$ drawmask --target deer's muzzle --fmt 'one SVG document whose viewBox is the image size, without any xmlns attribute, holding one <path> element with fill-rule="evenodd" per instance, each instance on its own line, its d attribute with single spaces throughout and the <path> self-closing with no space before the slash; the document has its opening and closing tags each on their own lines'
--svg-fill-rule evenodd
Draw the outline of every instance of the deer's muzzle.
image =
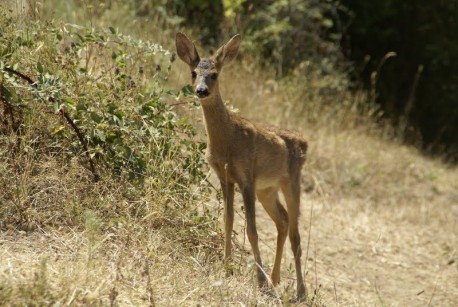
<svg viewBox="0 0 458 307">
<path fill-rule="evenodd" d="M 206 87 L 201 86 L 196 89 L 196 95 L 200 98 L 204 98 L 208 96 L 209 94 L 208 88 Z"/>
</svg>

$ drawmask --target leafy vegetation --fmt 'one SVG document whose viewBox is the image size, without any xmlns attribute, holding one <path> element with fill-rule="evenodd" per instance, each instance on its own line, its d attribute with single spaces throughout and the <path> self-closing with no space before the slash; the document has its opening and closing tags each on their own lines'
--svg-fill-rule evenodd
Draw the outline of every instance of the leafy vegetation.
<svg viewBox="0 0 458 307">
<path fill-rule="evenodd" d="M 1 201 L 4 205 L 0 209 L 0 228 L 5 229 L 20 229 L 29 231 L 51 225 L 77 225 L 84 220 L 86 210 L 101 212 L 109 226 L 123 220 L 147 216 L 153 207 L 168 209 L 173 217 L 174 209 L 182 209 L 205 197 L 209 191 L 203 159 L 204 143 L 194 141 L 196 130 L 185 118 L 179 117 L 167 101 L 185 93 L 165 89 L 164 84 L 171 66 L 172 54 L 161 46 L 124 35 L 113 28 L 101 31 L 63 23 L 57 26 L 52 22 L 37 20 L 21 22 L 12 10 L 2 10 L 1 21 L 3 30 L 1 38 L 0 82 L 2 114 L 1 152 L 3 169 Z M 126 207 L 103 208 L 104 198 L 116 186 L 120 191 L 120 197 L 130 204 Z M 55 215 L 55 206 L 62 209 L 61 215 Z M 84 192 L 87 188 L 87 194 L 73 193 L 66 189 Z M 47 181 L 39 180 L 47 174 L 51 175 Z M 102 199 L 90 199 L 100 192 Z M 155 199 L 154 204 L 147 199 Z M 13 182 L 17 189 L 12 189 Z"/>
</svg>

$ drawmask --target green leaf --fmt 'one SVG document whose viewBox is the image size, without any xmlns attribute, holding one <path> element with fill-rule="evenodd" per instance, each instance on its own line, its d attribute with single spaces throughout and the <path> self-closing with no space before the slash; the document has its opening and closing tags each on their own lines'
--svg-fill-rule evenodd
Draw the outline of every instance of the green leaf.
<svg viewBox="0 0 458 307">
<path fill-rule="evenodd" d="M 102 130 L 96 129 L 95 128 L 94 132 L 97 137 L 102 141 L 104 142 L 106 141 L 106 137 L 105 133 Z"/>
<path fill-rule="evenodd" d="M 332 28 L 334 23 L 333 23 L 332 19 L 326 18 L 325 17 L 322 21 L 323 26 L 327 28 Z"/>
<path fill-rule="evenodd" d="M 194 91 L 192 86 L 188 84 L 189 85 L 184 86 L 181 90 L 181 94 L 185 96 L 192 96 L 194 95 Z"/>
<path fill-rule="evenodd" d="M 57 126 L 56 126 L 51 133 L 52 137 L 53 136 L 61 131 L 65 129 L 65 126 L 61 125 Z"/>
<path fill-rule="evenodd" d="M 112 34 L 116 34 L 116 31 L 114 27 L 110 26 L 109 29 Z"/>
<path fill-rule="evenodd" d="M 66 97 L 62 99 L 64 100 L 63 101 L 67 104 L 73 106 L 75 105 L 75 102 L 72 98 Z"/>
<path fill-rule="evenodd" d="M 85 104 L 81 103 L 80 103 L 76 105 L 76 109 L 78 112 L 83 111 L 87 111 L 88 109 L 88 108 Z"/>
<path fill-rule="evenodd" d="M 18 97 L 15 91 L 11 89 L 11 90 L 6 87 L 2 85 L 0 85 L 1 89 L 3 93 L 3 99 L 7 100 L 5 101 L 11 102 L 14 100 L 18 101 Z"/>
<path fill-rule="evenodd" d="M 100 123 L 102 119 L 102 117 L 98 115 L 98 114 L 94 112 L 90 112 L 90 116 L 93 121 L 97 123 Z"/>
<path fill-rule="evenodd" d="M 36 67 L 39 73 L 42 74 L 43 74 L 43 67 L 41 63 L 39 62 L 38 61 Z"/>
<path fill-rule="evenodd" d="M 74 100 L 68 97 L 64 97 L 66 98 L 63 98 L 63 102 L 69 107 L 74 110 L 76 110 L 76 104 Z"/>
</svg>

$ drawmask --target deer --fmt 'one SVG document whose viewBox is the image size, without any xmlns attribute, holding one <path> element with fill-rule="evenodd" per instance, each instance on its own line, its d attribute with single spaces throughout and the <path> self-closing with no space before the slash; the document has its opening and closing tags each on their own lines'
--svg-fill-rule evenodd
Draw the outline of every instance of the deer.
<svg viewBox="0 0 458 307">
<path fill-rule="evenodd" d="M 223 102 L 219 88 L 219 77 L 223 67 L 237 56 L 242 37 L 238 33 L 208 58 L 201 58 L 193 42 L 184 34 L 180 32 L 176 34 L 176 50 L 179 58 L 190 67 L 193 89 L 201 105 L 207 137 L 206 160 L 218 177 L 221 186 L 224 206 L 224 261 L 232 261 L 232 240 L 234 217 L 234 193 L 236 184 L 242 196 L 246 220 L 246 233 L 255 259 L 257 280 L 260 290 L 269 289 L 269 281 L 274 287 L 280 283 L 280 268 L 285 240 L 289 237 L 294 258 L 297 288 L 297 301 L 306 300 L 307 292 L 302 273 L 301 262 L 302 252 L 298 221 L 300 212 L 301 170 L 304 163 L 308 144 L 299 132 L 269 125 L 256 124 L 228 110 Z M 258 237 L 256 225 L 255 204 L 257 198 L 277 227 L 276 253 L 270 282 L 264 270 L 258 244 Z M 279 199 L 279 190 L 283 193 L 287 208 L 285 209 Z"/>
</svg>

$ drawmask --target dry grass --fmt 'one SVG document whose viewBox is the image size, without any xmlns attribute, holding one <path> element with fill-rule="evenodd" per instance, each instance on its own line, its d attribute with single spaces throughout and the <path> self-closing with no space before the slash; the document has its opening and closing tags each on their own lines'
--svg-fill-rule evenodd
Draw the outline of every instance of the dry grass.
<svg viewBox="0 0 458 307">
<path fill-rule="evenodd" d="M 306 236 L 312 212 L 312 230 L 307 271 L 310 288 L 320 290 L 322 300 L 325 305 L 356 305 L 423 306 L 428 305 L 453 306 L 458 303 L 458 268 L 457 264 L 458 228 L 458 174 L 456 166 L 443 165 L 438 159 L 431 159 L 420 155 L 416 149 L 402 145 L 383 136 L 383 131 L 370 125 L 360 124 L 354 125 L 357 114 L 342 110 L 332 113 L 339 120 L 334 121 L 330 114 L 323 114 L 328 120 L 311 123 L 296 116 L 287 116 L 283 111 L 286 107 L 276 100 L 285 95 L 279 88 L 279 96 L 265 90 L 267 85 L 264 81 L 258 88 L 252 84 L 253 100 L 242 96 L 233 102 L 249 117 L 290 126 L 292 122 L 308 136 L 310 147 L 307 168 L 304 173 L 304 189 L 310 191 L 303 196 L 302 218 L 303 232 Z M 235 96 L 243 91 L 248 84 L 257 82 L 233 77 L 226 77 L 230 82 L 225 91 Z M 262 233 L 269 241 L 274 239 L 274 232 L 271 227 Z M 316 109 L 315 101 L 304 101 L 308 108 Z M 268 217 L 261 214 L 260 225 L 266 225 Z M 238 74 L 241 67 L 229 73 Z M 303 236 L 303 245 L 309 244 Z M 313 86 L 306 89 L 313 91 Z"/>
<path fill-rule="evenodd" d="M 221 77 L 223 97 L 243 115 L 254 120 L 301 129 L 309 140 L 310 150 L 304 176 L 301 223 L 306 279 L 310 297 L 309 306 L 458 306 L 458 169 L 420 155 L 415 149 L 400 145 L 387 137 L 358 112 L 358 98 L 346 92 L 324 92 L 320 75 L 310 76 L 304 87 L 309 94 L 297 90 L 298 84 L 279 83 L 269 78 L 269 73 L 244 62 L 225 71 Z M 1 138 L 0 170 L 4 175 L 0 181 L 2 209 L 19 214 L 0 221 L 0 301 L 7 305 L 140 306 L 171 306 L 294 305 L 290 300 L 294 295 L 294 275 L 291 252 L 287 247 L 282 267 L 282 281 L 277 290 L 277 299 L 258 292 L 249 245 L 245 240 L 243 211 L 236 204 L 235 275 L 227 276 L 222 262 L 221 203 L 212 195 L 176 208 L 168 206 L 168 194 L 149 185 L 139 194 L 125 183 L 108 180 L 96 185 L 92 183 L 87 170 L 76 163 L 62 166 L 58 157 L 37 161 L 33 150 L 19 152 L 12 161 L 8 152 L 12 147 L 10 138 Z M 273 262 L 276 230 L 273 224 L 262 209 L 257 212 L 262 254 L 268 270 Z M 177 88 L 188 82 L 188 69 L 177 62 L 174 66 L 168 87 Z M 180 112 L 192 118 L 197 125 L 202 125 L 199 110 L 183 108 Z M 330 102 L 336 96 L 344 107 L 338 108 Z"/>
</svg>

